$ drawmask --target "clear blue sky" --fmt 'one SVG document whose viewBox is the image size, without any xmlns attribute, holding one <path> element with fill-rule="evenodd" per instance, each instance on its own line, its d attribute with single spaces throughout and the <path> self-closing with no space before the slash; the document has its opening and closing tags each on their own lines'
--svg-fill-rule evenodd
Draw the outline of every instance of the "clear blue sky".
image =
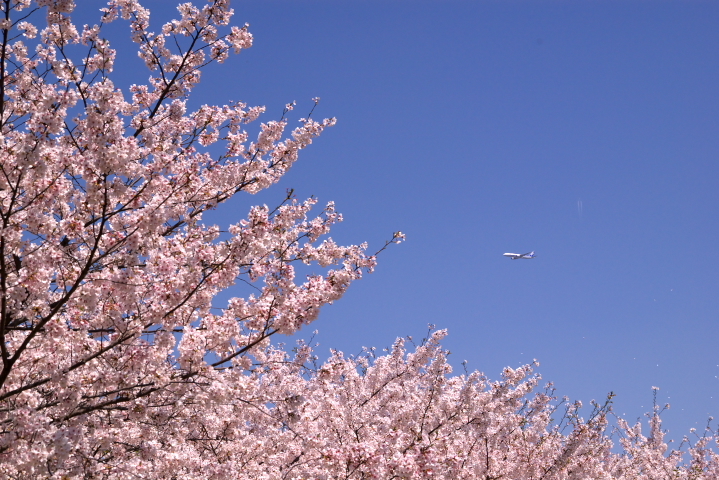
<svg viewBox="0 0 719 480">
<path fill-rule="evenodd" d="M 194 101 L 223 104 L 232 99 L 268 106 L 267 120 L 279 117 L 284 104 L 297 99 L 299 114 L 309 110 L 312 96 L 322 97 L 316 116 L 337 116 L 338 124 L 312 145 L 278 186 L 254 197 L 243 196 L 210 220 L 232 224 L 255 203 L 276 204 L 290 186 L 301 199 L 315 194 L 322 203 L 333 199 L 346 219 L 332 234 L 339 243 L 369 243 L 375 249 L 397 229 L 406 233 L 409 241 L 382 254 L 377 272 L 356 284 L 342 300 L 327 308 L 304 336 L 319 328 L 320 355 L 326 358 L 330 347 L 357 354 L 363 346 L 386 347 L 398 336 L 423 337 L 430 322 L 451 332 L 445 344 L 459 373 L 462 360 L 496 380 L 502 369 L 539 359 L 544 380 L 554 382 L 559 394 L 587 402 L 615 391 L 615 411 L 632 421 L 651 408 L 652 386 L 660 386 L 659 401 L 673 404 L 664 417 L 671 438 L 679 440 L 692 427 L 702 427 L 710 414 L 719 417 L 719 252 L 719 136 L 719 2 L 505 1 L 235 1 L 236 22 L 250 22 L 256 46 L 218 67 L 208 68 Z M 510 261 L 502 253 L 537 251 L 534 261 Z"/>
</svg>

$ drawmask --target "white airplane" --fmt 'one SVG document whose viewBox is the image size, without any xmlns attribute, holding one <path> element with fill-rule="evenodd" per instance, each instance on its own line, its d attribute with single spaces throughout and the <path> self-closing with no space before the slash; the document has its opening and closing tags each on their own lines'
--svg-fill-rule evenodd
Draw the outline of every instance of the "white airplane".
<svg viewBox="0 0 719 480">
<path fill-rule="evenodd" d="M 506 257 L 510 257 L 512 260 L 521 259 L 531 259 L 535 258 L 535 252 L 533 251 L 531 252 L 523 254 L 507 253 L 502 254 Z"/>
</svg>

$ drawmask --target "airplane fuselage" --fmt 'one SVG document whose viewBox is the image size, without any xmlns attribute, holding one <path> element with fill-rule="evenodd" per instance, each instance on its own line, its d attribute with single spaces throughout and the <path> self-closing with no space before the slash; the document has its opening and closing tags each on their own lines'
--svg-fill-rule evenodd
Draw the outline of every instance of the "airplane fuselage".
<svg viewBox="0 0 719 480">
<path fill-rule="evenodd" d="M 503 256 L 511 258 L 512 260 L 521 259 L 530 259 L 535 258 L 535 256 L 534 251 L 531 252 L 523 254 L 509 253 L 504 253 Z"/>
</svg>

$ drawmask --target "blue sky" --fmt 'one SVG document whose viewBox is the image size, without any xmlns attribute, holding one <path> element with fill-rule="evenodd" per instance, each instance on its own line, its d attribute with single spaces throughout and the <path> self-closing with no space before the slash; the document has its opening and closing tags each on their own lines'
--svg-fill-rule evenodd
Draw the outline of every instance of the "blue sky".
<svg viewBox="0 0 719 480">
<path fill-rule="evenodd" d="M 615 411 L 632 421 L 651 409 L 652 386 L 660 386 L 659 401 L 673 404 L 663 417 L 671 439 L 681 440 L 691 427 L 703 427 L 709 415 L 719 416 L 718 223 L 719 4 L 715 2 L 637 1 L 289 1 L 235 2 L 236 23 L 250 22 L 256 45 L 222 65 L 207 70 L 194 102 L 223 104 L 232 99 L 267 106 L 266 119 L 279 118 L 284 104 L 297 99 L 299 115 L 309 110 L 312 96 L 323 98 L 315 116 L 336 116 L 339 122 L 312 145 L 279 185 L 254 197 L 242 196 L 207 220 L 223 224 L 236 222 L 254 203 L 276 204 L 291 187 L 300 199 L 314 195 L 323 203 L 333 199 L 346 219 L 331 235 L 343 244 L 368 241 L 375 250 L 398 229 L 406 233 L 409 241 L 382 254 L 377 271 L 352 287 L 343 299 L 327 309 L 304 336 L 319 328 L 320 357 L 327 357 L 330 347 L 357 354 L 363 346 L 386 347 L 398 336 L 423 337 L 430 322 L 451 332 L 445 344 L 459 373 L 461 360 L 496 379 L 504 366 L 516 366 L 538 358 L 543 379 L 554 383 L 558 394 L 588 402 L 615 391 Z M 537 251 L 534 261 L 510 261 L 502 253 Z"/>
</svg>

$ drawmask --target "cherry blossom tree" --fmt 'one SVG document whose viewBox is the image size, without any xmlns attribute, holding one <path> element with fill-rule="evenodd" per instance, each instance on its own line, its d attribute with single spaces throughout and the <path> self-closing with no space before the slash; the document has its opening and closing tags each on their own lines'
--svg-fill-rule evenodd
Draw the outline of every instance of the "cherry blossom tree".
<svg viewBox="0 0 719 480">
<path fill-rule="evenodd" d="M 201 9 L 186 3 L 178 7 L 180 18 L 164 24 L 159 33 L 149 31 L 149 11 L 133 0 L 110 1 L 97 25 L 79 27 L 72 22 L 73 1 L 26 1 L 4 0 L 0 75 L 2 132 L 0 178 L 0 314 L 2 318 L 0 392 L 2 432 L 0 449 L 6 476 L 55 475 L 71 457 L 74 468 L 95 470 L 125 462 L 106 447 L 108 427 L 138 415 L 133 424 L 140 429 L 142 414 L 208 392 L 207 387 L 224 368 L 249 368 L 248 353 L 277 333 L 291 333 L 315 319 L 322 305 L 338 299 L 353 281 L 374 268 L 375 257 L 365 254 L 365 246 L 342 246 L 322 237 L 341 217 L 330 202 L 316 218 L 309 217 L 315 199 L 298 202 L 290 195 L 275 209 L 260 205 L 226 231 L 202 223 L 202 214 L 242 191 L 254 193 L 275 184 L 297 159 L 298 153 L 335 121 L 306 118 L 283 140 L 287 118 L 262 123 L 256 140 L 251 142 L 243 126 L 258 119 L 264 108 L 237 103 L 186 111 L 187 99 L 199 81 L 202 67 L 252 45 L 247 27 L 227 27 L 233 13 L 227 0 L 210 1 Z M 132 85 L 125 93 L 110 80 L 116 53 L 102 36 L 102 25 L 121 19 L 129 22 L 132 37 L 151 76 L 147 85 Z M 253 296 L 232 299 L 220 315 L 211 310 L 213 297 L 240 280 L 262 285 Z M 326 273 L 296 282 L 294 270 L 298 261 L 330 268 Z M 137 453 L 124 432 L 114 431 L 123 448 Z M 80 455 L 77 443 L 91 439 L 90 449 Z M 213 157 L 210 148 L 222 143 L 222 151 Z"/>
<path fill-rule="evenodd" d="M 651 436 L 643 437 L 640 427 L 619 423 L 622 453 L 615 453 L 606 429 L 610 407 L 597 404 L 589 419 L 579 417 L 580 403 L 558 403 L 549 390 L 533 394 L 540 378 L 531 375 L 533 366 L 505 370 L 502 381 L 490 382 L 478 372 L 453 376 L 440 342 L 445 333 L 438 330 L 409 354 L 401 340 L 385 355 L 366 354 L 350 359 L 338 352 L 321 364 L 308 344 L 299 344 L 292 355 L 269 340 L 278 334 L 291 334 L 316 319 L 322 306 L 339 299 L 353 281 L 374 269 L 377 256 L 366 253 L 366 245 L 339 246 L 326 234 L 342 218 L 330 203 L 312 217 L 313 198 L 299 202 L 290 191 L 276 207 L 254 206 L 243 220 L 223 228 L 203 223 L 203 214 L 242 192 L 255 193 L 276 183 L 298 158 L 298 153 L 335 121 L 304 118 L 287 134 L 293 103 L 287 105 L 281 118 L 260 123 L 252 140 L 247 130 L 265 111 L 239 102 L 188 110 L 188 99 L 200 81 L 202 68 L 252 45 L 248 26 L 229 26 L 233 13 L 227 0 L 209 0 L 202 7 L 180 4 L 178 18 L 150 31 L 149 11 L 134 0 L 110 0 L 95 25 L 78 26 L 72 21 L 73 0 L 2 0 L 0 75 L 0 478 L 214 479 L 265 478 L 719 478 L 719 462 L 711 450 L 713 438 L 707 434 L 688 447 L 688 464 L 680 453 L 667 453 L 657 410 L 651 417 Z M 103 24 L 125 20 L 150 77 L 147 84 L 122 89 L 111 80 L 116 53 L 103 35 Z M 253 285 L 255 293 L 213 309 L 217 295 L 239 283 Z M 295 272 L 304 263 L 322 272 L 299 280 Z M 404 239 L 399 231 L 379 250 Z"/>
</svg>

